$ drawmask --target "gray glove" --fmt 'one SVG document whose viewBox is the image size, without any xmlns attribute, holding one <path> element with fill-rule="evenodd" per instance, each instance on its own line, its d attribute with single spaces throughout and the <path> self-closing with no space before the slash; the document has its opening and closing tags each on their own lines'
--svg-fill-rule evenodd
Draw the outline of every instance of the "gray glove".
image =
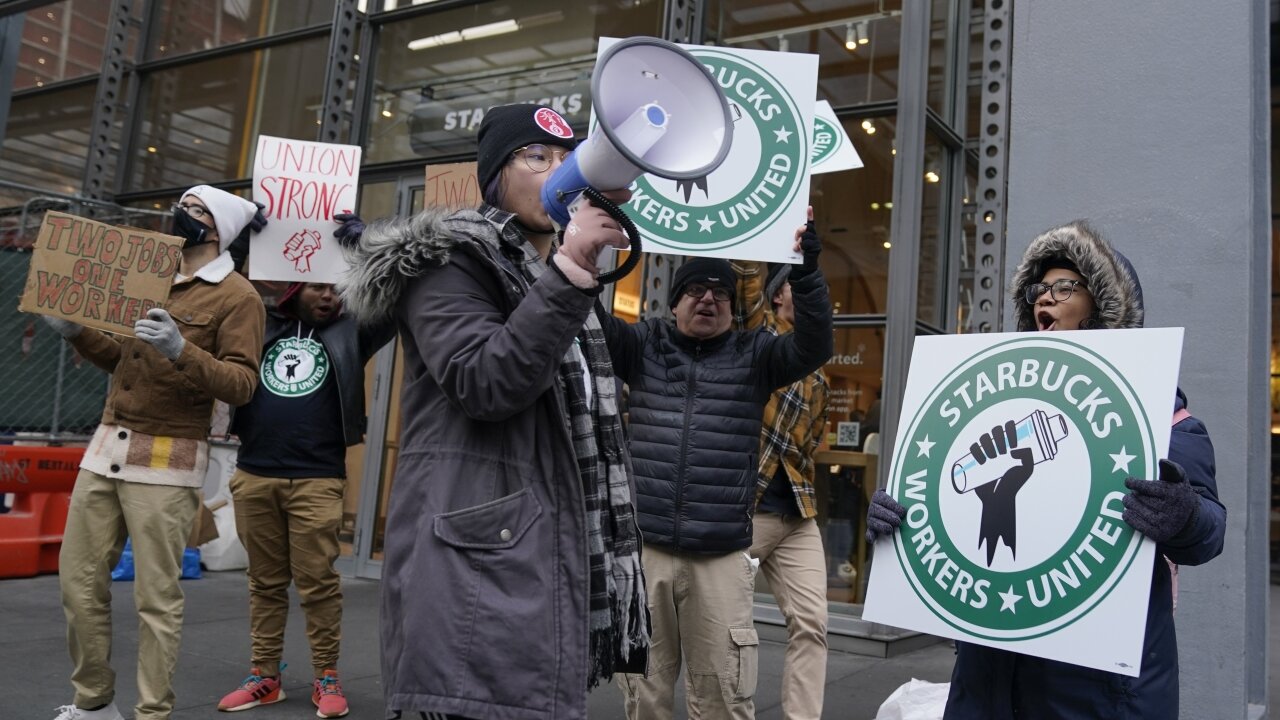
<svg viewBox="0 0 1280 720">
<path fill-rule="evenodd" d="M 1159 543 L 1168 542 L 1193 523 L 1199 510 L 1199 496 L 1190 485 L 1183 468 L 1176 463 L 1163 458 L 1159 462 L 1159 479 L 1154 481 L 1129 477 L 1124 483 L 1131 492 L 1123 498 L 1124 507 L 1123 520 L 1137 531 Z"/>
<path fill-rule="evenodd" d="M 866 537 L 868 543 L 874 543 L 879 537 L 890 535 L 897 530 L 906 514 L 906 509 L 883 490 L 877 490 L 873 495 L 868 509 Z"/>
<path fill-rule="evenodd" d="M 83 330 L 82 326 L 74 322 L 59 318 L 47 315 L 40 315 L 41 319 L 56 332 L 64 338 L 69 339 L 76 337 Z"/>
<path fill-rule="evenodd" d="M 135 334 L 137 338 L 150 344 L 170 360 L 176 360 L 181 353 L 186 341 L 181 334 L 178 326 L 166 310 L 159 308 L 153 308 L 147 312 L 146 318 L 140 319 L 134 325 Z"/>
</svg>

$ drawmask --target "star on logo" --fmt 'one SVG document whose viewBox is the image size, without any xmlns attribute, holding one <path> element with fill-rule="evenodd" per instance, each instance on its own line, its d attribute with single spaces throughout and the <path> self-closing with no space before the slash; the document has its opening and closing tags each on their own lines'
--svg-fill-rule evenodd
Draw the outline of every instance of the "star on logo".
<svg viewBox="0 0 1280 720">
<path fill-rule="evenodd" d="M 1013 591 L 1012 584 L 1006 592 L 997 593 L 1002 599 L 1001 613 L 1007 610 L 1016 615 L 1016 603 L 1023 598 Z"/>
<path fill-rule="evenodd" d="M 917 457 L 924 457 L 929 458 L 931 449 L 936 443 L 929 440 L 929 436 L 927 434 L 923 441 L 915 441 L 919 448 Z"/>
<path fill-rule="evenodd" d="M 711 232 L 711 228 L 717 223 L 708 216 L 705 216 L 701 219 L 696 220 L 700 226 L 700 232 Z"/>
<path fill-rule="evenodd" d="M 1128 455 L 1126 449 L 1123 445 L 1119 453 L 1109 455 L 1114 462 L 1113 473 L 1122 470 L 1127 474 L 1130 472 L 1129 465 L 1137 456 Z"/>
<path fill-rule="evenodd" d="M 789 143 L 789 138 L 792 134 L 791 130 L 783 129 L 773 130 L 775 134 L 777 142 L 782 143 Z"/>
</svg>

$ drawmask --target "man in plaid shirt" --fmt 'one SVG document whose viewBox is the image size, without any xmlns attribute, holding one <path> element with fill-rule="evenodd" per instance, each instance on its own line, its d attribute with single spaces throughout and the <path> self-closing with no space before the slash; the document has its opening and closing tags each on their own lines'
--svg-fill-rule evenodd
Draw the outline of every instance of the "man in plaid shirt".
<svg viewBox="0 0 1280 720">
<path fill-rule="evenodd" d="M 764 412 L 751 555 L 759 559 L 764 574 L 786 620 L 789 636 L 782 679 L 782 707 L 787 720 L 821 718 L 827 654 L 826 558 L 816 518 L 813 456 L 826 429 L 829 382 L 821 369 L 801 380 L 774 392 Z M 739 275 L 734 318 L 739 329 L 765 328 L 777 335 L 791 331 L 795 313 L 787 277 L 790 266 L 783 264 L 767 269 L 764 263 L 733 263 Z M 797 237 L 815 231 L 811 206 L 807 225 L 797 230 Z"/>
</svg>

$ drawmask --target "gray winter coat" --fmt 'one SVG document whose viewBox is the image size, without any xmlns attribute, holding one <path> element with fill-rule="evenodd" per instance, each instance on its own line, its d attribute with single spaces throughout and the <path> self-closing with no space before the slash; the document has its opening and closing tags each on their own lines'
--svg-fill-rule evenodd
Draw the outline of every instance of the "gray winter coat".
<svg viewBox="0 0 1280 720">
<path fill-rule="evenodd" d="M 512 262 L 522 242 L 507 213 L 484 207 L 447 216 L 428 211 L 397 227 L 373 227 L 366 233 L 343 290 L 344 304 L 366 323 L 394 314 L 403 344 L 402 426 L 387 520 L 381 608 L 382 675 L 388 712 L 428 711 L 474 718 L 559 720 L 585 718 L 588 665 L 588 555 L 583 492 L 569 431 L 558 367 L 593 306 L 594 296 L 572 286 L 557 271 L 548 271 L 530 287 Z"/>
</svg>

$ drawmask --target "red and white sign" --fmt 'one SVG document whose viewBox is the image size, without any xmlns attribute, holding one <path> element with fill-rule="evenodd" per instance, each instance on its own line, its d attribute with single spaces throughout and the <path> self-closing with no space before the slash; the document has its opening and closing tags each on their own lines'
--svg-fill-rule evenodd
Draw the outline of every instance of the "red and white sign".
<svg viewBox="0 0 1280 720">
<path fill-rule="evenodd" d="M 339 226 L 333 215 L 355 212 L 361 154 L 361 147 L 264 136 L 259 137 L 253 176 L 253 200 L 266 205 L 267 227 L 252 238 L 249 266 L 251 279 L 260 280 L 335 283 L 347 270 L 340 246 L 332 234 Z"/>
</svg>

